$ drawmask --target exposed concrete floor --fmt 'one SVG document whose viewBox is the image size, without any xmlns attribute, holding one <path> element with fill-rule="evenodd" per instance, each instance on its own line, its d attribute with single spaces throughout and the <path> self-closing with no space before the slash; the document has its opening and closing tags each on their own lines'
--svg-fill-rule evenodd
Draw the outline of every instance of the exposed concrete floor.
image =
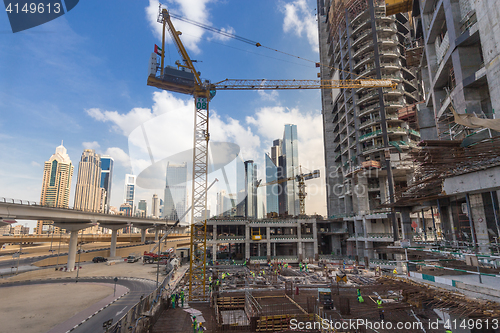
<svg viewBox="0 0 500 333">
<path fill-rule="evenodd" d="M 96 284 L 82 283 L 76 284 L 72 283 L 62 284 L 39 285 L 12 287 L 6 287 L 1 289 L 2 297 L 2 302 L 0 302 L 0 321 L 1 323 L 0 332 L 12 332 L 35 333 L 46 332 L 53 327 L 66 320 L 95 303 L 113 293 L 113 288 L 104 285 Z"/>
</svg>

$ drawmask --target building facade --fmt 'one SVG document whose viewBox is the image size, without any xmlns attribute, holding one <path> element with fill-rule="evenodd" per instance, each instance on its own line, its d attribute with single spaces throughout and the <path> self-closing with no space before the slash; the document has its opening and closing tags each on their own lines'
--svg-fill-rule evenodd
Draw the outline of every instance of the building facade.
<svg viewBox="0 0 500 333">
<path fill-rule="evenodd" d="M 160 216 L 160 201 L 157 194 L 153 194 L 152 201 L 152 208 L 151 213 L 153 218 L 159 218 Z"/>
<path fill-rule="evenodd" d="M 62 144 L 57 147 L 55 153 L 51 156 L 49 160 L 44 163 L 44 171 L 41 194 L 40 203 L 42 205 L 54 207 L 68 208 L 72 178 L 74 169 L 70 158 L 65 147 Z M 38 221 L 36 231 L 37 234 L 47 233 L 49 229 L 49 225 L 52 225 L 52 221 Z"/>
<path fill-rule="evenodd" d="M 112 180 L 113 173 L 114 159 L 110 156 L 104 155 L 106 156 L 101 156 L 101 180 L 100 187 L 105 190 L 104 195 L 104 199 L 102 202 L 104 212 L 109 213 L 111 196 Z"/>
<path fill-rule="evenodd" d="M 168 162 L 166 172 L 166 183 L 164 195 L 164 204 L 163 217 L 170 220 L 176 220 L 186 212 L 186 199 L 187 163 L 176 164 Z M 185 217 L 180 221 L 181 222 L 185 221 Z"/>
<path fill-rule="evenodd" d="M 322 90 L 322 97 L 328 216 L 333 219 L 339 218 L 347 223 L 348 231 L 344 234 L 331 234 L 331 246 L 345 246 L 343 254 L 373 257 L 378 247 L 384 247 L 394 240 L 394 230 L 398 229 L 396 216 L 378 207 L 383 203 L 390 202 L 394 196 L 394 188 L 405 187 L 412 173 L 412 167 L 405 160 L 408 150 L 416 145 L 420 139 L 419 129 L 399 116 L 398 110 L 419 101 L 419 87 L 415 69 L 407 65 L 405 42 L 412 36 L 407 14 L 386 15 L 385 1 L 376 0 L 318 1 L 318 19 L 321 68 L 321 79 L 348 80 L 363 78 L 372 79 L 390 79 L 397 84 L 397 88 L 349 88 Z M 385 237 L 370 237 L 378 233 Z"/>
<path fill-rule="evenodd" d="M 130 174 L 126 174 L 125 177 L 125 191 L 124 202 L 128 204 L 132 207 L 132 215 L 133 213 L 134 206 L 135 192 L 136 180 L 135 176 Z"/>
<path fill-rule="evenodd" d="M 102 212 L 102 207 L 101 203 L 104 196 L 105 189 L 101 188 L 101 162 L 100 155 L 95 153 L 94 149 L 85 149 L 82 154 L 81 159 L 79 163 L 77 181 L 75 193 L 74 208 L 80 210 L 94 212 Z"/>
<path fill-rule="evenodd" d="M 138 204 L 138 216 L 143 217 L 147 217 L 147 204 L 146 200 L 140 200 Z"/>
</svg>

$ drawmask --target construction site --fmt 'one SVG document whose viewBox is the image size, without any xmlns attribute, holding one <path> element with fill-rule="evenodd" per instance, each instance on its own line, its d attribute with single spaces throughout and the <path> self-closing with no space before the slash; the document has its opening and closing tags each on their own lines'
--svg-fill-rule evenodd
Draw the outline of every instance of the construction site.
<svg viewBox="0 0 500 333">
<path fill-rule="evenodd" d="M 466 298 L 463 294 L 428 284 L 416 282 L 402 275 L 376 269 L 369 270 L 360 265 L 346 263 L 342 260 L 336 262 L 326 260 L 320 262 L 290 266 L 285 263 L 275 262 L 264 265 L 251 263 L 246 266 L 213 266 L 208 269 L 209 278 L 206 282 L 208 302 L 190 302 L 182 307 L 165 309 L 151 332 L 187 332 L 192 330 L 193 321 L 200 322 L 208 332 L 238 331 L 243 332 L 289 332 L 298 331 L 321 332 L 389 332 L 393 330 L 415 332 L 444 332 L 445 325 L 456 326 L 452 332 L 498 332 L 498 320 L 500 316 L 500 304 L 489 300 Z"/>
<path fill-rule="evenodd" d="M 200 79 L 165 9 L 160 8 L 158 20 L 170 34 L 184 62 L 177 70 L 157 63 L 156 55 L 152 54 L 148 86 L 190 95 L 195 98 L 195 133 L 193 171 L 192 223 L 189 272 L 179 284 L 170 288 L 161 313 L 150 330 L 154 332 L 223 331 L 261 332 L 288 332 L 295 331 L 328 332 L 499 332 L 500 306 L 499 192 L 500 188 L 500 121 L 493 114 L 498 102 L 493 98 L 499 87 L 495 74 L 497 50 L 486 40 L 493 37 L 488 29 L 488 9 L 482 3 L 466 0 L 317 0 L 320 61 L 317 82 L 297 80 L 226 80 L 216 83 Z M 287 219 L 202 219 L 206 206 L 208 146 L 208 105 L 217 90 L 321 89 L 325 159 L 326 170 L 335 170 L 326 178 L 328 218 L 291 217 Z M 188 301 L 179 306 L 175 294 L 188 292 Z M 233 260 L 218 257 L 223 246 Z"/>
</svg>

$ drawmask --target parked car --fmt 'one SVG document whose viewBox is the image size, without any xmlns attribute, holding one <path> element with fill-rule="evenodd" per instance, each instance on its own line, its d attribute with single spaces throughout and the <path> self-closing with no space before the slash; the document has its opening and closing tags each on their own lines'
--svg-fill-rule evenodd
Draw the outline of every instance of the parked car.
<svg viewBox="0 0 500 333">
<path fill-rule="evenodd" d="M 139 261 L 139 257 L 137 257 L 133 255 L 129 255 L 127 258 L 127 263 L 133 263 Z"/>
<path fill-rule="evenodd" d="M 101 256 L 97 256 L 99 257 L 95 257 L 91 260 L 95 263 L 104 262 L 108 261 L 107 260 L 107 259 Z"/>
</svg>

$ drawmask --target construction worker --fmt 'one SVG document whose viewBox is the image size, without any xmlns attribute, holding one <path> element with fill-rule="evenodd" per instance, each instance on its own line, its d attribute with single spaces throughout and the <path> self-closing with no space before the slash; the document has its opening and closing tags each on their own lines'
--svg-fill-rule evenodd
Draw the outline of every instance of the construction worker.
<svg viewBox="0 0 500 333">
<path fill-rule="evenodd" d="M 175 294 L 172 294 L 171 296 L 172 308 L 175 309 Z"/>
<path fill-rule="evenodd" d="M 204 328 L 202 323 L 200 322 L 198 325 L 198 332 L 200 333 L 204 332 L 205 329 Z"/>
<path fill-rule="evenodd" d="M 175 306 L 178 307 L 178 302 L 180 297 L 178 293 L 176 293 L 175 296 Z"/>
<path fill-rule="evenodd" d="M 222 280 L 226 279 L 225 278 L 225 274 L 223 271 L 222 276 Z"/>
<path fill-rule="evenodd" d="M 359 303 L 364 303 L 364 300 L 362 296 L 360 295 L 359 294 L 357 298 Z"/>
<path fill-rule="evenodd" d="M 193 332 L 196 333 L 197 329 L 198 323 L 196 319 L 196 316 L 193 315 L 192 320 L 193 318 Z"/>
<path fill-rule="evenodd" d="M 209 276 L 209 284 L 213 283 L 212 282 L 212 278 L 213 277 Z"/>
<path fill-rule="evenodd" d="M 305 267 L 306 272 L 309 272 L 308 267 L 308 262 L 307 264 L 306 262 Z"/>
<path fill-rule="evenodd" d="M 184 299 L 185 297 L 184 290 L 181 290 L 180 296 L 181 302 L 181 306 L 184 307 Z"/>
<path fill-rule="evenodd" d="M 379 296 L 376 302 L 377 302 L 377 307 L 379 310 L 379 312 L 380 320 L 384 320 L 384 314 L 383 305 L 382 307 L 383 302 L 380 296 Z"/>
<path fill-rule="evenodd" d="M 303 267 L 302 262 L 299 262 L 299 267 L 301 273 L 303 269 Z"/>
<path fill-rule="evenodd" d="M 361 296 L 361 294 L 360 289 L 357 289 L 357 296 Z"/>
<path fill-rule="evenodd" d="M 377 266 L 376 269 L 376 276 L 379 276 L 380 274 L 380 266 Z"/>
<path fill-rule="evenodd" d="M 393 271 L 393 274 L 396 275 L 397 275 L 397 271 L 396 267 Z"/>
</svg>

